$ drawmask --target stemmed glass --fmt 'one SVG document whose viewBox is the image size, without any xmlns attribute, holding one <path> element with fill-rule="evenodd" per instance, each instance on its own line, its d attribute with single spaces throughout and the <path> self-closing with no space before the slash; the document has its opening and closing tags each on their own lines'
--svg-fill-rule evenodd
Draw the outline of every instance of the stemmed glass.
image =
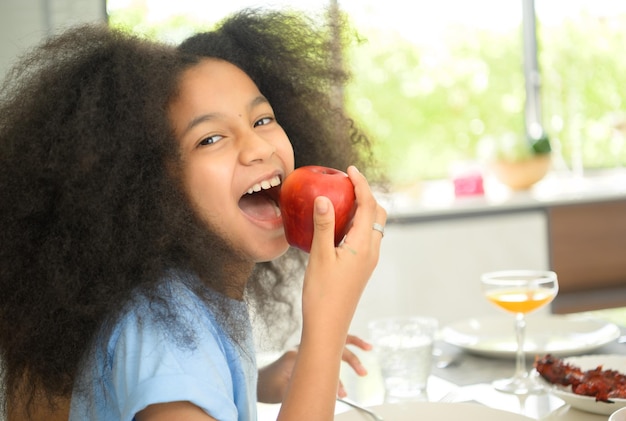
<svg viewBox="0 0 626 421">
<path fill-rule="evenodd" d="M 524 349 L 524 342 L 526 322 L 525 315 L 550 303 L 558 293 L 558 282 L 556 273 L 551 271 L 529 270 L 510 270 L 486 273 L 481 276 L 482 290 L 488 300 L 497 306 L 516 315 L 515 326 L 517 345 L 515 375 L 511 378 L 493 381 L 494 387 L 498 390 L 509 393 L 520 394 L 536 393 L 542 389 L 541 384 L 531 377 L 526 368 L 526 361 Z"/>
</svg>

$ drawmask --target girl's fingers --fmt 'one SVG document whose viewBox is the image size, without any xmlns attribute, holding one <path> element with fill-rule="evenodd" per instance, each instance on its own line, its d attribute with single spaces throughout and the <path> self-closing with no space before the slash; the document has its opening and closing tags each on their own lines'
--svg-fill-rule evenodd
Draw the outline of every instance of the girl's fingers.
<svg viewBox="0 0 626 421">
<path fill-rule="evenodd" d="M 337 394 L 339 398 L 343 398 L 347 397 L 347 392 L 343 384 L 340 379 Z"/>
<path fill-rule="evenodd" d="M 342 360 L 348 364 L 359 376 L 364 376 L 368 373 L 366 368 L 362 364 L 359 358 L 351 351 L 345 348 L 342 356 Z"/>
<path fill-rule="evenodd" d="M 364 176 L 352 165 L 347 171 L 350 178 L 355 188 L 356 199 L 358 207 L 353 222 L 352 227 L 346 238 L 346 243 L 353 245 L 361 244 L 369 246 L 374 241 L 373 246 L 378 247 L 382 238 L 381 233 L 373 229 L 375 223 L 384 227 L 387 217 L 386 211 L 379 205 L 372 193 L 368 183 Z"/>
<path fill-rule="evenodd" d="M 334 227 L 335 223 L 334 210 L 332 203 L 326 196 L 320 196 L 315 199 L 314 206 L 314 231 L 311 249 L 311 255 L 327 256 L 330 253 L 334 253 Z"/>
<path fill-rule="evenodd" d="M 361 349 L 366 350 L 370 350 L 372 349 L 372 345 L 370 343 L 355 335 L 350 335 L 350 333 L 347 337 L 346 344 L 349 345 L 353 345 L 358 347 Z"/>
<path fill-rule="evenodd" d="M 346 347 L 344 350 L 342 357 L 342 360 L 348 364 L 359 376 L 363 376 L 367 375 L 367 370 L 362 364 L 360 360 L 356 354 Z M 370 350 L 372 347 L 372 345 L 360 338 L 356 336 L 352 335 L 347 335 L 346 345 L 353 345 L 358 347 L 364 350 Z"/>
</svg>

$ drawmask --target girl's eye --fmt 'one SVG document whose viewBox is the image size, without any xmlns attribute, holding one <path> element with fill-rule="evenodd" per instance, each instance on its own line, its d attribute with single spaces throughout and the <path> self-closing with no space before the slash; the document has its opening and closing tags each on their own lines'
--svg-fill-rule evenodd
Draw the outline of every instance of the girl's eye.
<svg viewBox="0 0 626 421">
<path fill-rule="evenodd" d="M 216 143 L 222 139 L 224 137 L 220 135 L 214 135 L 205 138 L 200 141 L 199 145 L 201 146 L 210 145 Z"/>
<path fill-rule="evenodd" d="M 254 123 L 254 127 L 256 127 L 269 124 L 270 123 L 273 121 L 273 118 L 269 117 L 264 117 Z"/>
</svg>

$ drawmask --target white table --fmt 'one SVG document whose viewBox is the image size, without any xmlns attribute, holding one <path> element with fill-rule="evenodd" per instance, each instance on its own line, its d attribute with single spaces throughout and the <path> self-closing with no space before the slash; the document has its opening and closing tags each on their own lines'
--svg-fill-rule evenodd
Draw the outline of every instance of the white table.
<svg viewBox="0 0 626 421">
<path fill-rule="evenodd" d="M 570 408 L 560 399 L 549 394 L 531 395 L 525 398 L 495 391 L 490 384 L 492 380 L 512 376 L 514 369 L 514 361 L 509 359 L 497 359 L 484 357 L 463 352 L 448 344 L 436 344 L 445 353 L 460 353 L 460 363 L 446 368 L 434 368 L 428 384 L 428 400 L 434 402 L 444 399 L 451 402 L 473 402 L 495 408 L 523 414 L 533 419 L 549 421 L 607 421 L 608 416 L 589 413 Z M 377 371 L 377 365 L 373 354 L 357 351 L 363 363 L 371 371 L 367 377 L 359 378 L 347 367 L 342 367 L 342 380 L 351 398 L 367 406 L 382 404 L 384 396 L 382 381 Z M 266 405 L 260 404 L 258 421 L 275 421 L 280 405 Z M 626 345 L 614 342 L 592 352 L 596 354 L 626 354 Z M 352 409 L 338 402 L 336 412 L 340 413 Z M 626 329 L 622 329 L 625 334 Z"/>
<path fill-rule="evenodd" d="M 491 380 L 512 376 L 515 362 L 510 359 L 497 359 L 466 353 L 453 346 L 438 342 L 437 346 L 444 354 L 457 353 L 460 358 L 458 364 L 445 368 L 434 368 L 429 382 L 428 397 L 429 401 L 472 402 L 503 410 L 520 413 L 536 420 L 599 421 L 606 421 L 609 416 L 589 413 L 571 408 L 560 399 L 549 394 L 532 395 L 524 397 L 498 392 L 491 387 Z M 342 377 L 354 400 L 358 400 L 369 405 L 382 404 L 383 394 L 381 380 L 374 369 L 366 378 L 358 378 L 345 368 Z M 626 344 L 613 342 L 591 352 L 595 354 L 626 354 Z M 376 365 L 374 356 L 361 353 L 361 358 L 369 365 Z M 338 405 L 338 412 L 347 409 Z M 528 362 L 529 368 L 533 362 Z M 626 329 L 621 330 L 626 334 Z"/>
</svg>

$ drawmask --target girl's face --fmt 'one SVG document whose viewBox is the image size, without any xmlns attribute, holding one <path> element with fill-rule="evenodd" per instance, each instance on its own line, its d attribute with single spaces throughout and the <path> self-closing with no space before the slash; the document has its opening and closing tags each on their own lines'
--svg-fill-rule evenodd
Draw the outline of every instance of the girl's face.
<svg viewBox="0 0 626 421">
<path fill-rule="evenodd" d="M 242 70 L 230 63 L 215 59 L 206 59 L 184 72 L 181 82 L 180 94 L 170 107 L 170 118 L 180 145 L 183 164 L 183 180 L 187 193 L 202 217 L 210 227 L 232 246 L 241 251 L 254 262 L 269 261 L 283 254 L 288 248 L 277 203 L 278 186 L 287 174 L 294 170 L 294 158 L 291 143 L 275 118 L 272 108 L 255 84 Z"/>
</svg>

